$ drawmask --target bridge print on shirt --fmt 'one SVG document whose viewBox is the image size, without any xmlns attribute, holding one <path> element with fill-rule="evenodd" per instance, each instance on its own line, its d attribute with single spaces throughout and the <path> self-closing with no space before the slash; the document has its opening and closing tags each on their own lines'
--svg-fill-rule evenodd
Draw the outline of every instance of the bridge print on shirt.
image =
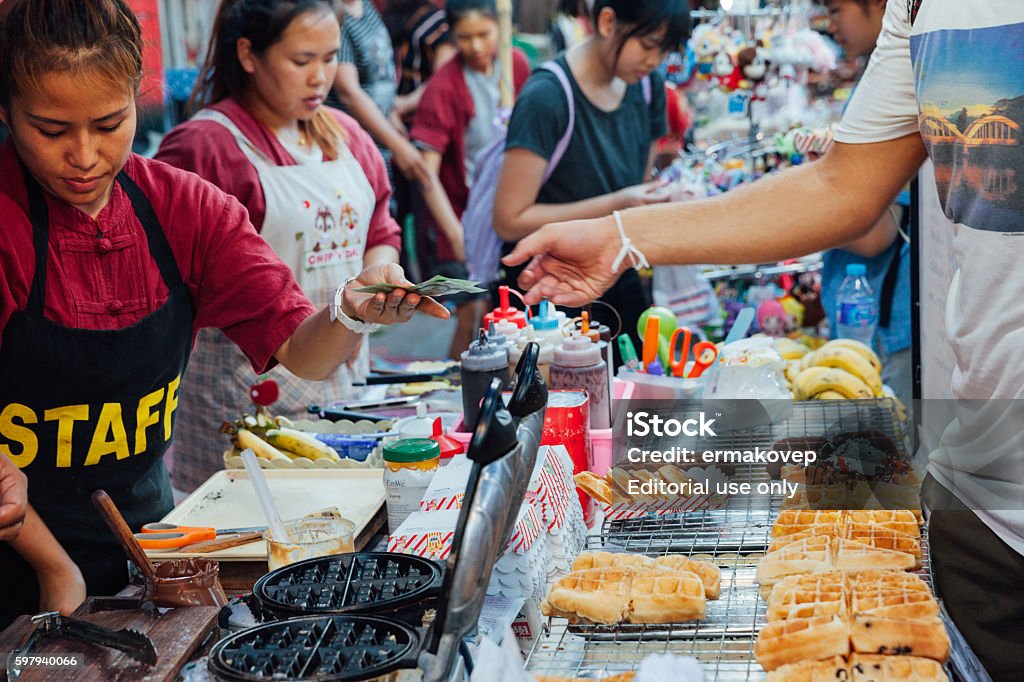
<svg viewBox="0 0 1024 682">
<path fill-rule="evenodd" d="M 935 165 L 936 181 L 945 215 L 954 222 L 979 230 L 1009 233 L 1024 233 L 1024 74 L 1019 57 L 1024 53 L 1024 23 L 989 28 L 934 31 L 911 37 L 911 49 L 922 138 Z"/>
</svg>

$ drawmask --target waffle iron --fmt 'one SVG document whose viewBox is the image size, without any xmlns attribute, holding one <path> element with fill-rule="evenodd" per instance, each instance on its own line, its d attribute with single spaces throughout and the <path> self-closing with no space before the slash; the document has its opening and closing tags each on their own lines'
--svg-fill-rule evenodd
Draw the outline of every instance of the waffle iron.
<svg viewBox="0 0 1024 682">
<path fill-rule="evenodd" d="M 321 681 L 371 680 L 404 668 L 421 668 L 424 680 L 448 680 L 461 652 L 471 670 L 463 640 L 475 631 L 494 563 L 507 544 L 533 468 L 542 431 L 548 389 L 536 368 L 539 346 L 530 343 L 517 366 L 512 398 L 507 409 L 501 403 L 501 382 L 494 379 L 486 394 L 468 453 L 473 465 L 446 567 L 416 556 L 384 552 L 369 552 L 314 558 L 280 568 L 258 580 L 246 602 L 262 624 L 231 635 L 213 647 L 206 669 L 212 678 L 227 682 L 278 679 Z M 422 624 L 426 610 L 436 609 L 436 617 L 428 627 Z"/>
</svg>

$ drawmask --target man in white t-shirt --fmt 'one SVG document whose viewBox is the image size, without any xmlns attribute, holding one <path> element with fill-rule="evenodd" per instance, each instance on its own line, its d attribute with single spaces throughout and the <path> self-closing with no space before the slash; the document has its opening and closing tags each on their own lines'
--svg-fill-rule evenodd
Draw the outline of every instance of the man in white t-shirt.
<svg viewBox="0 0 1024 682">
<path fill-rule="evenodd" d="M 956 362 L 950 393 L 960 401 L 955 420 L 944 429 L 939 446 L 930 454 L 924 497 L 932 512 L 929 522 L 936 586 L 954 620 L 995 680 L 1021 680 L 1024 634 L 1024 427 L 1024 321 L 1024 67 L 1024 0 L 889 0 L 876 50 L 836 133 L 836 144 L 824 158 L 706 201 L 631 209 L 620 216 L 546 226 L 523 240 L 504 261 L 510 266 L 531 260 L 519 281 L 531 303 L 543 297 L 574 306 L 603 293 L 630 264 L 766 263 L 845 244 L 864 236 L 929 155 L 935 166 L 935 179 L 946 220 L 921 226 L 924 231 L 944 230 L 951 234 L 956 270 L 947 294 L 946 325 Z"/>
</svg>

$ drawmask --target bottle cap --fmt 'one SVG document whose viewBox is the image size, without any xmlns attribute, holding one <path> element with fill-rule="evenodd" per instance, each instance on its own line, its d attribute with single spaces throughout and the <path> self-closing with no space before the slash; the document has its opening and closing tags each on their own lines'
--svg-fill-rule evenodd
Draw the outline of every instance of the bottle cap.
<svg viewBox="0 0 1024 682">
<path fill-rule="evenodd" d="M 539 306 L 539 313 L 529 320 L 529 324 L 535 329 L 539 331 L 544 331 L 559 329 L 559 318 L 553 313 L 550 301 L 542 300 Z"/>
<path fill-rule="evenodd" d="M 866 275 L 866 265 L 863 263 L 851 263 L 846 265 L 846 274 L 852 276 L 862 276 Z"/>
<path fill-rule="evenodd" d="M 554 353 L 554 365 L 577 368 L 590 366 L 603 362 L 599 346 L 586 337 L 574 335 L 565 340 L 560 348 L 556 349 Z"/>
<path fill-rule="evenodd" d="M 526 326 L 526 320 L 525 313 L 521 310 L 512 306 L 509 300 L 510 291 L 509 287 L 502 284 L 499 288 L 499 307 L 494 309 L 485 316 L 485 322 L 508 320 L 514 323 L 517 327 L 521 328 Z"/>
<path fill-rule="evenodd" d="M 500 348 L 508 348 L 510 345 L 510 340 L 505 334 L 501 333 L 497 330 L 494 322 L 493 321 L 488 324 L 486 334 L 486 339 L 488 342 L 496 345 Z"/>
<path fill-rule="evenodd" d="M 432 418 L 428 417 L 427 412 L 427 405 L 423 402 L 416 405 L 416 416 L 405 417 L 396 421 L 394 428 L 398 433 L 400 438 L 411 438 L 430 437 L 432 426 Z"/>
<path fill-rule="evenodd" d="M 388 462 L 403 463 L 410 463 L 421 462 L 440 457 L 441 450 L 437 442 L 428 438 L 410 438 L 396 441 L 385 445 L 383 452 L 383 459 Z"/>
<path fill-rule="evenodd" d="M 508 367 L 508 352 L 507 347 L 501 347 L 488 341 L 485 332 L 481 328 L 477 340 L 471 343 L 468 349 L 461 354 L 461 366 L 463 371 L 488 372 Z"/>
</svg>

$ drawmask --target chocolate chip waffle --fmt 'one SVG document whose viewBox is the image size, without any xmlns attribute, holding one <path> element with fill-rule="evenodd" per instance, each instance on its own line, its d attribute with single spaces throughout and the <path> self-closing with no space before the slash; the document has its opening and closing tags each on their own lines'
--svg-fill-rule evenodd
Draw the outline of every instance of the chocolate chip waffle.
<svg viewBox="0 0 1024 682">
<path fill-rule="evenodd" d="M 914 656 L 893 656 L 853 654 L 849 662 L 850 682 L 948 682 L 948 677 L 940 664 L 933 660 Z"/>
</svg>

